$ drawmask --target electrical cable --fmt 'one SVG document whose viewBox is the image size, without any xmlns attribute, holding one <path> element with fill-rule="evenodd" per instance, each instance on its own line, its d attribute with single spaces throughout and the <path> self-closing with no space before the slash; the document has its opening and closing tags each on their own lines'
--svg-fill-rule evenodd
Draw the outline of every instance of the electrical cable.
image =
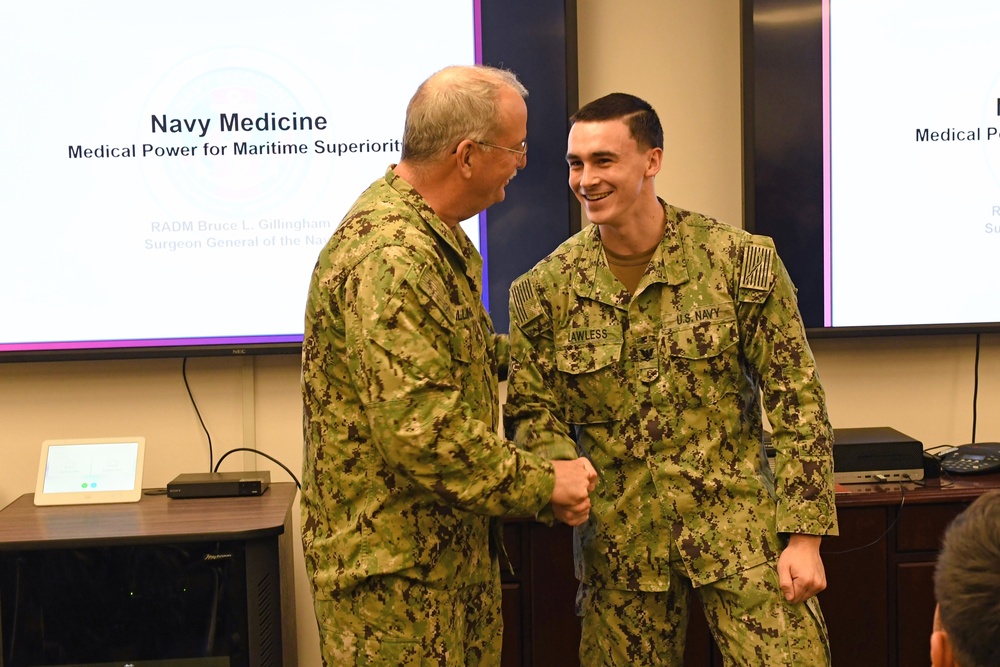
<svg viewBox="0 0 1000 667">
<path fill-rule="evenodd" d="M 885 538 L 892 530 L 898 522 L 902 512 L 905 502 L 905 492 L 902 479 L 899 483 L 900 486 L 901 500 L 897 510 L 897 514 L 892 522 L 881 535 L 871 542 L 867 544 L 853 548 L 840 551 L 825 551 L 821 554 L 824 556 L 847 554 L 869 548 L 877 544 Z"/>
<path fill-rule="evenodd" d="M 301 485 L 299 481 L 289 468 L 272 456 L 256 449 L 252 448 L 243 447 L 231 449 L 223 454 L 218 461 L 213 464 L 214 458 L 211 436 L 203 419 L 192 392 L 187 377 L 186 370 L 187 358 L 185 357 L 182 363 L 182 374 L 185 387 L 192 405 L 194 408 L 200 423 L 206 435 L 208 442 L 210 461 L 209 472 L 218 472 L 218 469 L 222 462 L 229 454 L 240 451 L 246 451 L 255 453 L 270 460 L 282 468 L 292 479 L 295 483 L 298 489 L 301 490 Z"/>
<path fill-rule="evenodd" d="M 217 472 L 219 467 L 224 459 L 231 453 L 242 451 L 252 452 L 258 455 L 265 457 L 279 466 L 290 476 L 295 483 L 298 489 L 301 490 L 301 485 L 296 477 L 288 467 L 272 456 L 256 449 L 244 447 L 240 447 L 229 450 L 221 456 L 213 471 L 213 472 Z"/>
<path fill-rule="evenodd" d="M 14 576 L 15 586 L 13 599 L 12 612 L 13 618 L 11 622 L 9 641 L 7 647 L 7 655 L 6 659 L 8 664 L 12 664 L 15 656 L 15 648 L 20 640 L 18 636 L 18 629 L 20 625 L 22 606 L 22 589 L 25 585 L 23 577 L 24 556 L 18 556 L 14 562 L 14 567 L 15 571 Z"/>
<path fill-rule="evenodd" d="M 187 357 L 183 357 L 182 372 L 183 381 L 192 405 L 195 411 L 202 428 L 206 435 L 208 444 L 210 461 L 209 464 L 209 471 L 213 471 L 213 464 L 214 456 L 211 436 L 206 426 L 196 402 L 194 398 L 188 382 L 186 371 Z"/>
<path fill-rule="evenodd" d="M 975 355 L 974 374 L 974 386 L 972 412 L 972 435 L 971 444 L 976 444 L 978 395 L 979 385 L 980 352 L 981 348 L 981 334 L 977 333 L 976 336 Z"/>
</svg>

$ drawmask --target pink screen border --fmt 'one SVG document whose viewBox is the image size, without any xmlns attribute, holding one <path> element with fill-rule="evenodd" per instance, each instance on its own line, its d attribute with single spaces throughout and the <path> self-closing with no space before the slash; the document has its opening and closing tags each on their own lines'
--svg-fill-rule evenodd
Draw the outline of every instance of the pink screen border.
<svg viewBox="0 0 1000 667">
<path fill-rule="evenodd" d="M 832 220 L 831 185 L 831 110 L 830 17 L 830 0 L 822 0 L 822 53 L 823 75 L 823 149 L 824 201 L 823 205 L 824 217 L 823 229 L 824 297 L 824 326 L 832 327 L 832 269 L 831 226 Z"/>
</svg>

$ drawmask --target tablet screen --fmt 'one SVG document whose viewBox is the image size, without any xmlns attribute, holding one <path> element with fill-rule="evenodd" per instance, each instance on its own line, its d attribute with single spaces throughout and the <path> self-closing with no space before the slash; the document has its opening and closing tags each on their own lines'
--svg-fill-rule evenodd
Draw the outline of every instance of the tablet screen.
<svg viewBox="0 0 1000 667">
<path fill-rule="evenodd" d="M 39 467 L 35 498 L 36 505 L 136 502 L 141 496 L 141 478 L 144 449 L 144 437 L 74 440 L 52 440 L 44 442 Z"/>
</svg>

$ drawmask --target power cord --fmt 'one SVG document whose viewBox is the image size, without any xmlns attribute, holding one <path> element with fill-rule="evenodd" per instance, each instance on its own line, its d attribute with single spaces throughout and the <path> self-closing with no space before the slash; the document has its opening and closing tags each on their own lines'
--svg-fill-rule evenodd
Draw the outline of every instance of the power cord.
<svg viewBox="0 0 1000 667">
<path fill-rule="evenodd" d="M 924 452 L 939 459 L 943 457 L 933 453 L 934 451 L 942 449 L 947 449 L 950 451 L 943 453 L 946 455 L 955 449 L 956 449 L 953 445 L 944 445 L 940 445 L 928 448 Z"/>
<path fill-rule="evenodd" d="M 258 455 L 265 457 L 279 466 L 292 478 L 299 490 L 301 490 L 301 485 L 296 477 L 291 470 L 278 460 L 270 455 L 252 448 L 241 447 L 229 450 L 221 456 L 213 471 L 218 473 L 218 469 L 224 459 L 230 454 L 241 451 L 253 452 Z"/>
<path fill-rule="evenodd" d="M 195 411 L 202 428 L 206 435 L 208 444 L 210 460 L 209 465 L 209 471 L 211 472 L 213 468 L 213 462 L 214 456 L 211 436 L 206 426 L 196 402 L 194 398 L 187 378 L 186 369 L 188 358 L 184 356 L 182 364 L 182 373 L 183 381 L 192 405 Z"/>
<path fill-rule="evenodd" d="M 940 472 L 939 483 L 936 488 L 948 488 L 955 485 L 955 481 L 947 471 L 941 468 Z M 910 480 L 917 486 L 926 488 L 928 486 L 926 478 L 923 480 Z"/>
<path fill-rule="evenodd" d="M 224 459 L 230 454 L 241 451 L 253 452 L 270 460 L 285 470 L 295 483 L 298 489 L 301 490 L 301 485 L 299 481 L 289 468 L 272 456 L 256 449 L 243 447 L 232 449 L 226 452 L 219 458 L 218 462 L 213 464 L 214 457 L 211 436 L 205 424 L 190 387 L 186 372 L 187 356 L 182 361 L 182 374 L 185 387 L 192 405 L 198 417 L 200 423 L 206 435 L 208 443 L 210 459 L 209 472 L 216 472 Z"/>
<path fill-rule="evenodd" d="M 978 402 L 979 380 L 980 357 L 981 345 L 981 334 L 977 333 L 976 336 L 975 355 L 974 374 L 974 387 L 972 411 L 972 435 L 971 444 L 976 444 L 977 426 L 977 410 Z"/>
<path fill-rule="evenodd" d="M 903 485 L 904 480 L 899 480 L 901 499 L 900 503 L 897 509 L 897 515 L 893 521 L 882 534 L 870 543 L 857 547 L 840 551 L 824 551 L 822 556 L 835 555 L 839 555 L 851 553 L 869 548 L 881 542 L 892 530 L 898 522 L 904 506 L 906 497 Z M 888 480 L 884 475 L 877 475 L 876 478 L 883 482 Z"/>
</svg>

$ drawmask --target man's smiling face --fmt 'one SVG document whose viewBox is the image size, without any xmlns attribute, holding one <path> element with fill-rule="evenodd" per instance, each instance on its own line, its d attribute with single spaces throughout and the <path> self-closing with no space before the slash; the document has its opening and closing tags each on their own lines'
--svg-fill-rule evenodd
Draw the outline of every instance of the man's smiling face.
<svg viewBox="0 0 1000 667">
<path fill-rule="evenodd" d="M 588 219 L 594 224 L 615 226 L 626 223 L 635 211 L 648 178 L 656 173 L 650 173 L 653 152 L 659 153 L 659 149 L 640 147 L 632 137 L 623 119 L 596 122 L 578 121 L 570 129 L 566 159 L 569 167 L 569 185 L 586 211 Z"/>
</svg>

